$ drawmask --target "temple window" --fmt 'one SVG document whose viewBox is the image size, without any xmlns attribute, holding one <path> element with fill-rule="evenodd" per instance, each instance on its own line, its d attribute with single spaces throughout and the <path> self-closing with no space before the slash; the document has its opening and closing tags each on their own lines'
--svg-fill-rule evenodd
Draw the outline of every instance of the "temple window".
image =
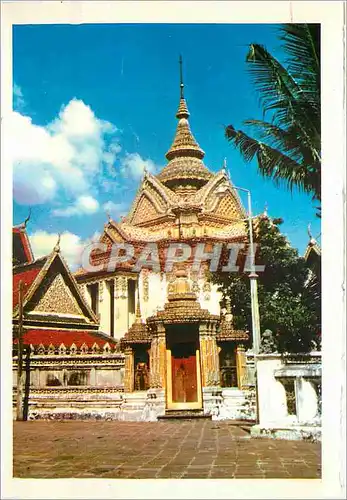
<svg viewBox="0 0 347 500">
<path fill-rule="evenodd" d="M 220 378 L 222 387 L 238 387 L 237 371 L 236 350 L 236 345 L 232 342 L 224 342 L 221 346 L 221 350 L 219 355 L 220 363 Z"/>
<path fill-rule="evenodd" d="M 129 279 L 128 282 L 128 310 L 129 314 L 135 314 L 135 310 L 136 306 L 135 305 L 136 285 L 136 281 L 132 279 Z"/>
<path fill-rule="evenodd" d="M 87 286 L 91 299 L 91 307 L 95 314 L 98 314 L 99 310 L 99 283 L 94 283 L 87 285 Z"/>
<path fill-rule="evenodd" d="M 142 345 L 137 345 L 135 349 L 134 356 L 134 391 L 143 391 L 149 389 L 149 363 L 148 346 Z"/>
<path fill-rule="evenodd" d="M 72 386 L 76 386 L 87 385 L 88 383 L 88 375 L 86 371 L 84 370 L 80 370 L 82 371 L 74 371 L 69 373 L 68 376 L 67 385 Z"/>
<path fill-rule="evenodd" d="M 46 386 L 61 386 L 62 384 L 62 383 L 56 375 L 52 373 L 48 373 L 46 379 Z"/>
<path fill-rule="evenodd" d="M 294 378 L 283 378 L 282 377 L 281 382 L 285 389 L 286 398 L 287 406 L 287 411 L 288 415 L 296 415 L 297 411 L 296 405 L 296 401 L 295 382 Z"/>
</svg>

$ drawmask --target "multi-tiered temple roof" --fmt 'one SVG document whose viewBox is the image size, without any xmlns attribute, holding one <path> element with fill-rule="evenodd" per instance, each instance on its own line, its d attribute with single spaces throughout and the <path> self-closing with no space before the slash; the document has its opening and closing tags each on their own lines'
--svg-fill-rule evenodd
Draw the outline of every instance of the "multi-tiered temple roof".
<svg viewBox="0 0 347 500">
<path fill-rule="evenodd" d="M 133 244 L 135 247 L 150 242 L 156 242 L 164 245 L 176 240 L 188 240 L 193 243 L 198 241 L 243 242 L 247 237 L 245 223 L 246 214 L 236 191 L 231 189 L 231 182 L 224 167 L 216 173 L 209 170 L 203 161 L 205 155 L 191 131 L 188 119 L 190 115 L 183 92 L 183 82 L 181 76 L 181 94 L 177 113 L 178 125 L 172 145 L 166 154 L 167 164 L 158 174 L 154 175 L 146 171 L 129 212 L 119 223 L 109 218 L 99 241 L 108 245 L 123 242 Z M 86 273 L 82 269 L 76 273 L 79 278 L 83 278 Z M 107 254 L 104 262 L 108 261 Z M 129 267 L 131 263 L 125 263 Z"/>
</svg>

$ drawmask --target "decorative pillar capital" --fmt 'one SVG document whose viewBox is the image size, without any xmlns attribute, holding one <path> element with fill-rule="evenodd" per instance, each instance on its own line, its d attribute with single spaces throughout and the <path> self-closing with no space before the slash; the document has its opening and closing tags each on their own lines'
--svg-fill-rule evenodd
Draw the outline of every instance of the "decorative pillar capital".
<svg viewBox="0 0 347 500">
<path fill-rule="evenodd" d="M 157 336 L 160 337 L 165 337 L 166 333 L 166 329 L 165 328 L 164 323 L 158 323 L 157 326 Z"/>
<path fill-rule="evenodd" d="M 200 323 L 199 326 L 199 333 L 200 337 L 203 336 L 207 336 L 208 332 L 207 325 L 207 323 Z"/>
</svg>

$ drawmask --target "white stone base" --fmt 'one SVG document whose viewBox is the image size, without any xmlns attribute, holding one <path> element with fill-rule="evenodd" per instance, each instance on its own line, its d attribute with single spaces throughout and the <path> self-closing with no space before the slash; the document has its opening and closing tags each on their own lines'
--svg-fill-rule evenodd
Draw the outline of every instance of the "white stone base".
<svg viewBox="0 0 347 500">
<path fill-rule="evenodd" d="M 203 389 L 203 407 L 205 415 L 211 415 L 213 420 L 254 420 L 256 417 L 255 396 L 250 390 L 240 390 L 237 388 L 205 387 Z"/>
<path fill-rule="evenodd" d="M 95 394 L 83 393 L 83 390 L 76 394 L 59 391 L 52 391 L 48 390 L 38 394 L 31 394 L 28 415 L 28 420 L 109 420 L 132 421 L 157 421 L 159 416 L 165 414 L 165 391 L 157 389 L 151 389 L 147 391 L 129 393 L 110 392 Z"/>
<path fill-rule="evenodd" d="M 261 425 L 257 424 L 251 428 L 251 436 L 257 438 L 269 438 L 289 440 L 307 440 L 315 442 L 321 442 L 321 426 L 311 426 L 295 425 L 286 427 L 266 426 Z"/>
<path fill-rule="evenodd" d="M 237 388 L 224 388 L 222 391 L 222 402 L 218 418 L 220 420 L 224 420 L 228 419 L 235 420 L 254 420 L 256 416 L 255 401 L 255 397 L 251 391 L 245 390 L 241 390 Z"/>
</svg>

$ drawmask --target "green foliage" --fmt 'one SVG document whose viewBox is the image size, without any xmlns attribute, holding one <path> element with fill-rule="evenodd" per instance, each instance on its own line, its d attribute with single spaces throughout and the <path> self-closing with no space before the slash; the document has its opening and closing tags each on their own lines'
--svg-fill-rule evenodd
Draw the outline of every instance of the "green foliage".
<svg viewBox="0 0 347 500">
<path fill-rule="evenodd" d="M 279 352 L 306 352 L 312 349 L 312 340 L 319 344 L 320 324 L 320 290 L 318 286 L 310 286 L 312 282 L 311 272 L 306 262 L 290 244 L 280 230 L 281 219 L 271 219 L 264 217 L 259 220 L 259 225 L 255 230 L 258 247 L 256 257 L 256 264 L 265 266 L 264 272 L 258 272 L 258 294 L 261 332 L 269 329 L 275 334 Z M 219 286 L 224 298 L 230 297 L 235 328 L 252 331 L 250 286 L 249 273 L 244 271 L 244 256 L 239 260 L 241 264 L 239 273 L 226 273 L 222 272 L 214 273 L 211 278 Z"/>
<path fill-rule="evenodd" d="M 283 65 L 260 44 L 251 44 L 246 59 L 249 71 L 263 111 L 263 120 L 248 119 L 243 123 L 249 128 L 252 135 L 236 129 L 231 124 L 226 129 L 226 136 L 241 153 L 247 162 L 256 157 L 259 170 L 262 175 L 273 179 L 276 184 L 283 182 L 291 189 L 295 186 L 299 189 L 312 194 L 313 199 L 320 201 L 321 197 L 321 145 L 320 112 L 321 103 L 320 92 L 320 24 L 285 24 L 280 29 L 280 38 L 283 49 L 287 57 Z"/>
</svg>

